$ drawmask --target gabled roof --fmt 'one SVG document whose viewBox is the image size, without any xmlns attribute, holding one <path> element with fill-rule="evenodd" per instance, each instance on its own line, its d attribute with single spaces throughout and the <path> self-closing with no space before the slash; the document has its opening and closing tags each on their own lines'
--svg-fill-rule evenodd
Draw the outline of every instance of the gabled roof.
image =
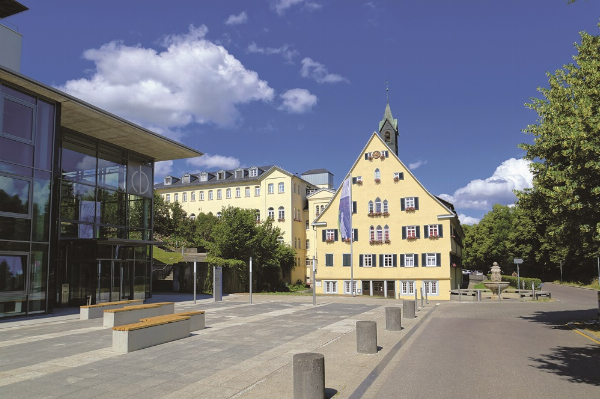
<svg viewBox="0 0 600 399">
<path fill-rule="evenodd" d="M 323 216 L 331 204 L 331 203 L 341 189 L 345 180 L 350 177 L 351 171 L 354 170 L 357 164 L 362 158 L 367 148 L 376 137 L 384 146 L 389 147 L 380 137 L 377 132 L 373 132 L 370 138 L 361 151 L 359 155 L 342 181 L 324 210 L 312 223 L 318 223 L 319 219 Z M 442 200 L 428 191 L 404 163 L 399 158 L 393 151 L 390 151 L 390 156 L 393 156 L 404 168 L 407 172 L 425 192 L 451 214 L 455 215 L 457 217 L 456 213 L 452 204 L 444 200 Z"/>
</svg>

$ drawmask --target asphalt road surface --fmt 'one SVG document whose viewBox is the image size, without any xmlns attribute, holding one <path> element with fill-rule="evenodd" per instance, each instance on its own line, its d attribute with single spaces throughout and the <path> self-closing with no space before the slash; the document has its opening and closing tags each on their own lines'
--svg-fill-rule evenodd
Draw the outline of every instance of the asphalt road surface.
<svg viewBox="0 0 600 399">
<path fill-rule="evenodd" d="M 372 392 L 367 396 L 379 398 L 470 398 L 474 397 L 505 398 L 600 398 L 600 345 L 565 325 L 568 321 L 596 317 L 598 312 L 597 292 L 545 283 L 544 290 L 550 290 L 556 302 L 528 303 L 517 302 L 493 303 L 455 302 L 442 304 L 431 316 L 407 346 L 400 351 L 394 367 L 383 375 L 376 392 Z"/>
</svg>

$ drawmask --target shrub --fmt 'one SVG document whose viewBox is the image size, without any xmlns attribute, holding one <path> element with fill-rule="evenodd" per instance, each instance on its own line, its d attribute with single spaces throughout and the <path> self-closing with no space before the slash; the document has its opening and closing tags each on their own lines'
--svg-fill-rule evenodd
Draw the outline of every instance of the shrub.
<svg viewBox="0 0 600 399">
<path fill-rule="evenodd" d="M 543 282 L 538 278 L 528 278 L 522 277 L 520 278 L 521 286 L 522 287 L 517 287 L 518 282 L 518 278 L 512 276 L 502 275 L 502 281 L 508 281 L 511 287 L 517 288 L 518 289 L 522 289 L 523 280 L 525 283 L 525 289 L 532 289 L 532 282 L 536 288 Z"/>
</svg>

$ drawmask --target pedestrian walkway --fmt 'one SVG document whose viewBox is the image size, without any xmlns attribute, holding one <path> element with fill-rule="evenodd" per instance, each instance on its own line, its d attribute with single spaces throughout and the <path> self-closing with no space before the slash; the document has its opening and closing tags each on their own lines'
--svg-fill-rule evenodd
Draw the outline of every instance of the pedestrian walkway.
<svg viewBox="0 0 600 399">
<path fill-rule="evenodd" d="M 452 302 L 436 303 L 432 301 L 418 312 L 416 319 L 402 319 L 403 330 L 399 332 L 385 331 L 385 306 L 400 306 L 401 301 L 380 298 L 319 296 L 315 307 L 310 296 L 255 295 L 250 305 L 248 295 L 228 295 L 219 303 L 202 296 L 194 305 L 191 295 L 157 295 L 148 302 L 176 301 L 176 311 L 205 310 L 207 328 L 193 333 L 187 338 L 126 354 L 111 352 L 111 330 L 103 328 L 101 319 L 79 320 L 78 314 L 63 312 L 53 316 L 0 321 L 0 398 L 122 398 L 126 397 L 209 398 L 273 398 L 292 397 L 292 360 L 294 353 L 317 352 L 325 356 L 327 396 L 346 398 L 375 397 L 384 382 L 394 376 L 389 373 L 396 368 L 403 354 L 433 321 L 466 316 L 471 318 L 486 317 L 510 318 L 530 316 L 561 303 L 462 303 Z M 357 354 L 355 325 L 358 320 L 373 320 L 377 322 L 379 352 L 374 355 Z"/>
</svg>

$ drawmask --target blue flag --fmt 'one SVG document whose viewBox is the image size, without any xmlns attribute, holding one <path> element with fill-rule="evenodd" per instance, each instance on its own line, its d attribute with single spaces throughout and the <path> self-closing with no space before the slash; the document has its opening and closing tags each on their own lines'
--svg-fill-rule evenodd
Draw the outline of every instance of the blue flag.
<svg viewBox="0 0 600 399">
<path fill-rule="evenodd" d="M 352 236 L 351 197 L 351 192 L 350 179 L 346 179 L 343 183 L 342 187 L 339 210 L 339 229 L 341 234 L 342 240 L 350 239 Z"/>
</svg>

